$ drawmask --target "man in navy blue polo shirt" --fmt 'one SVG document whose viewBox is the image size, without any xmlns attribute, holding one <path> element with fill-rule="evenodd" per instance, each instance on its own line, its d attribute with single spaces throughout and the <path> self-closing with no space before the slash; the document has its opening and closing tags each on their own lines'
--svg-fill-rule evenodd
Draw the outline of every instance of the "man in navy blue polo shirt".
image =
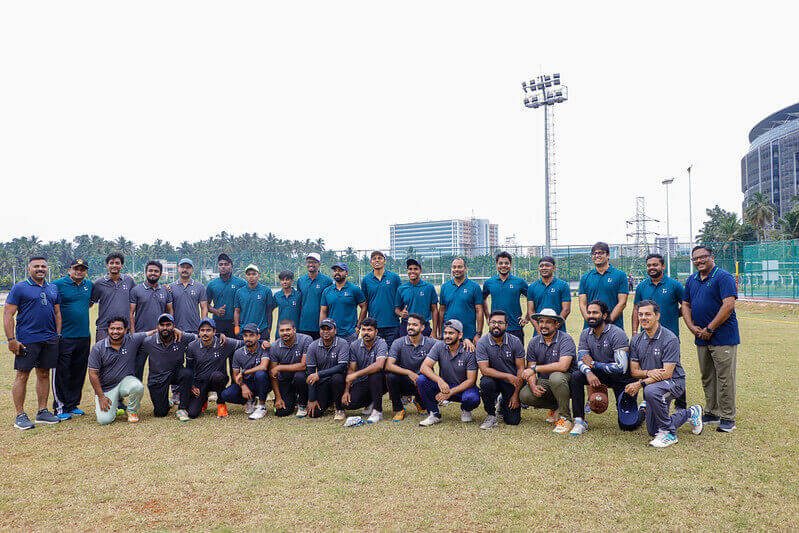
<svg viewBox="0 0 799 533">
<path fill-rule="evenodd" d="M 29 277 L 13 286 L 7 297 L 4 309 L 4 328 L 10 351 L 15 355 L 14 367 L 17 372 L 12 387 L 12 396 L 17 414 L 14 425 L 19 429 L 30 429 L 35 427 L 24 411 L 24 404 L 28 379 L 32 369 L 36 367 L 38 410 L 35 421 L 47 424 L 58 423 L 59 419 L 47 410 L 47 404 L 50 388 L 50 369 L 56 366 L 58 355 L 58 345 L 61 328 L 61 318 L 59 304 L 59 295 L 56 286 L 46 281 L 48 267 L 46 259 L 40 255 L 29 258 L 28 267 Z M 14 317 L 17 313 L 16 328 Z"/>
<path fill-rule="evenodd" d="M 362 278 L 361 289 L 367 301 L 367 308 L 368 316 L 376 319 L 378 323 L 378 335 L 386 341 L 387 345 L 391 345 L 398 335 L 398 319 L 394 307 L 397 291 L 401 283 L 400 277 L 395 273 L 385 269 L 386 259 L 382 251 L 376 250 L 371 253 L 370 261 L 373 271 Z"/>
<path fill-rule="evenodd" d="M 395 313 L 400 317 L 399 338 L 408 335 L 407 326 L 409 314 L 419 314 L 424 321 L 422 335 L 429 336 L 438 331 L 438 296 L 433 285 L 420 279 L 422 268 L 420 263 L 416 259 L 410 258 L 406 262 L 408 281 L 402 284 L 397 290 L 395 302 Z M 432 328 L 430 322 L 432 317 Z"/>
<path fill-rule="evenodd" d="M 695 336 L 703 387 L 706 399 L 704 423 L 719 423 L 718 431 L 729 432 L 735 430 L 735 404 L 736 382 L 737 348 L 740 343 L 740 338 L 735 310 L 735 302 L 737 298 L 737 283 L 732 275 L 715 265 L 713 251 L 707 246 L 702 245 L 692 248 L 692 259 L 697 272 L 687 279 L 682 307 L 682 315 L 687 327 Z"/>
<path fill-rule="evenodd" d="M 514 335 L 521 341 L 523 347 L 524 339 L 523 327 L 527 322 L 527 314 L 522 315 L 520 300 L 523 295 L 526 299 L 528 285 L 526 281 L 519 277 L 511 274 L 512 258 L 508 252 L 502 251 L 497 254 L 495 258 L 496 267 L 498 274 L 489 278 L 484 282 L 482 290 L 483 304 L 483 311 L 485 316 L 489 316 L 490 312 L 497 311 L 502 311 L 506 314 L 507 324 L 507 333 Z M 491 296 L 491 310 L 488 306 L 487 299 Z"/>
<path fill-rule="evenodd" d="M 206 293 L 208 312 L 213 315 L 217 332 L 231 338 L 235 337 L 233 321 L 234 307 L 234 298 L 236 291 L 246 284 L 244 280 L 232 274 L 233 262 L 227 254 L 220 253 L 217 260 L 218 277 L 210 281 L 206 287 Z"/>
<path fill-rule="evenodd" d="M 105 339 L 107 335 L 108 324 L 111 318 L 120 316 L 129 317 L 130 307 L 129 294 L 131 289 L 136 285 L 132 277 L 121 273 L 124 263 L 124 256 L 119 253 L 111 253 L 106 257 L 105 262 L 108 274 L 95 280 L 92 286 L 91 299 L 92 303 L 98 303 L 98 316 L 96 322 L 95 342 Z"/>
<path fill-rule="evenodd" d="M 320 302 L 320 321 L 325 318 L 332 318 L 337 325 L 337 336 L 341 337 L 351 343 L 356 340 L 358 336 L 357 329 L 359 329 L 362 318 L 359 319 L 357 309 L 360 308 L 360 317 L 364 316 L 366 312 L 366 299 L 361 289 L 347 280 L 348 274 L 348 266 L 340 261 L 332 266 L 334 284 L 323 291 Z"/>
<path fill-rule="evenodd" d="M 277 319 L 278 325 L 283 320 L 287 319 L 292 321 L 296 325 L 299 321 L 302 300 L 301 293 L 297 289 L 293 287 L 294 275 L 290 270 L 285 270 L 278 273 L 278 278 L 281 288 L 274 295 L 278 310 L 278 315 Z M 276 326 L 275 333 L 275 338 L 279 337 L 278 326 Z"/>
<path fill-rule="evenodd" d="M 592 246 L 591 255 L 595 268 L 582 276 L 580 280 L 578 297 L 581 313 L 584 319 L 584 328 L 588 328 L 588 315 L 587 308 L 588 302 L 595 300 L 604 301 L 610 310 L 609 322 L 623 329 L 623 311 L 626 305 L 629 293 L 629 281 L 625 273 L 609 264 L 609 247 L 607 243 L 597 242 Z"/>
<path fill-rule="evenodd" d="M 527 293 L 527 315 L 537 334 L 541 333 L 537 322 L 531 318 L 534 314 L 538 314 L 544 309 L 553 309 L 562 319 L 560 327 L 560 331 L 566 331 L 565 322 L 571 311 L 571 294 L 569 284 L 565 281 L 558 278 L 554 275 L 556 262 L 552 256 L 545 256 L 540 259 L 538 264 L 540 279 L 529 285 Z"/>
<path fill-rule="evenodd" d="M 308 335 L 317 340 L 320 335 L 319 321 L 321 296 L 323 291 L 333 284 L 332 278 L 319 273 L 319 269 L 321 258 L 320 254 L 314 252 L 307 255 L 306 260 L 306 268 L 308 272 L 297 280 L 297 288 L 302 295 L 299 321 L 297 327 L 298 332 Z"/>
<path fill-rule="evenodd" d="M 452 279 L 443 284 L 440 291 L 439 324 L 441 329 L 438 333 L 438 338 L 442 338 L 443 324 L 446 320 L 454 319 L 459 321 L 463 326 L 462 336 L 464 340 L 470 340 L 476 345 L 482 335 L 484 323 L 484 318 L 482 290 L 478 284 L 467 277 L 468 270 L 465 259 L 458 257 L 453 260 L 451 266 Z"/>
<path fill-rule="evenodd" d="M 55 413 L 61 420 L 85 414 L 79 407 L 87 370 L 87 366 L 90 349 L 89 309 L 91 305 L 92 282 L 86 279 L 88 270 L 87 263 L 84 259 L 73 259 L 70 264 L 67 275 L 53 282 L 58 289 L 62 322 L 62 336 L 59 343 L 58 361 L 52 373 L 53 389 L 53 405 Z"/>
</svg>

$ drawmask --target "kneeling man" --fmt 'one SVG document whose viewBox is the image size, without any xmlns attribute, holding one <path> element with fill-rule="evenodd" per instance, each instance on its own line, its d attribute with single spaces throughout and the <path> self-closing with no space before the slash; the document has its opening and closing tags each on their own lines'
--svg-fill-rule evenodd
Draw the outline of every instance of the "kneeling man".
<svg viewBox="0 0 799 533">
<path fill-rule="evenodd" d="M 387 352 L 387 345 L 385 340 L 378 336 L 378 324 L 376 319 L 370 317 L 363 320 L 361 327 L 361 338 L 353 341 L 350 345 L 349 369 L 345 381 L 345 391 L 342 397 L 342 404 L 349 409 L 365 408 L 371 410 L 367 422 L 376 423 L 382 420 L 382 400 L 385 393 L 385 376 L 384 369 Z"/>
<path fill-rule="evenodd" d="M 222 403 L 245 404 L 244 413 L 252 420 L 262 419 L 266 414 L 265 400 L 270 389 L 270 381 L 268 375 L 268 350 L 263 347 L 257 327 L 252 323 L 245 326 L 242 331 L 243 343 L 235 351 L 232 358 L 232 384 L 223 390 L 221 395 Z"/>
<path fill-rule="evenodd" d="M 221 395 L 227 384 L 228 378 L 226 371 L 227 362 L 233 354 L 243 343 L 234 339 L 228 339 L 223 334 L 216 338 L 216 328 L 213 319 L 207 317 L 200 321 L 199 332 L 199 338 L 189 344 L 186 351 L 187 365 L 193 369 L 193 378 L 191 386 L 191 396 L 188 403 L 187 412 L 189 418 L 194 419 L 201 415 L 206 406 L 209 392 L 214 391 L 217 395 L 217 418 L 227 418 L 228 414 L 226 405 Z M 244 329 L 259 331 L 255 324 L 247 324 Z"/>
<path fill-rule="evenodd" d="M 311 337 L 305 334 L 297 333 L 294 322 L 290 319 L 282 319 L 278 324 L 278 331 L 279 339 L 270 346 L 269 353 L 269 372 L 272 389 L 275 395 L 275 415 L 279 417 L 289 416 L 294 413 L 295 406 L 297 406 L 296 417 L 301 418 L 307 415 L 308 389 L 306 378 L 306 365 L 308 348 L 312 341 Z"/>
<path fill-rule="evenodd" d="M 349 363 L 349 343 L 344 339 L 337 336 L 337 327 L 335 321 L 329 317 L 320 321 L 319 339 L 314 340 L 309 346 L 307 354 L 307 375 L 306 382 L 308 386 L 308 416 L 312 418 L 321 417 L 330 405 L 335 405 L 335 410 L 334 420 L 340 421 L 345 419 L 345 412 L 341 402 L 345 387 L 345 377 Z"/>
<path fill-rule="evenodd" d="M 153 406 L 155 417 L 166 417 L 170 410 L 169 393 L 170 385 L 179 387 L 179 403 L 176 415 L 180 421 L 188 420 L 186 410 L 188 405 L 192 374 L 191 370 L 184 367 L 185 353 L 189 344 L 196 339 L 195 335 L 181 332 L 175 328 L 173 315 L 164 312 L 157 318 L 157 334 L 147 338 L 142 345 L 139 355 L 144 354 L 145 358 L 137 358 L 137 373 L 147 360 L 149 366 L 148 373 L 147 386 Z"/>
<path fill-rule="evenodd" d="M 393 421 L 403 421 L 406 415 L 402 400 L 402 396 L 415 396 L 417 411 L 424 416 L 428 414 L 421 404 L 416 384 L 418 380 L 421 364 L 437 342 L 433 339 L 423 335 L 423 331 L 427 324 L 423 316 L 416 313 L 410 313 L 405 320 L 405 328 L 407 335 L 396 339 L 390 347 L 386 365 L 386 378 L 388 390 L 394 413 Z"/>
<path fill-rule="evenodd" d="M 480 389 L 483 405 L 487 415 L 479 429 L 491 429 L 497 425 L 496 407 L 498 402 L 503 421 L 509 425 L 519 425 L 521 418 L 521 409 L 519 399 L 519 392 L 524 382 L 521 377 L 524 367 L 524 346 L 517 336 L 506 333 L 508 325 L 507 314 L 501 310 L 494 310 L 489 317 L 489 334 L 480 338 L 476 346 L 476 359 L 481 374 Z M 496 401 L 501 394 L 501 401 Z"/>
</svg>

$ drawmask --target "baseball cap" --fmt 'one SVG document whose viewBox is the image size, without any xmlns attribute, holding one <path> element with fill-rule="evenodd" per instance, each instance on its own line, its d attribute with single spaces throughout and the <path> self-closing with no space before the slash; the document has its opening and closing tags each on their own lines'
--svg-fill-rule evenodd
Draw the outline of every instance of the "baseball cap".
<svg viewBox="0 0 799 533">
<path fill-rule="evenodd" d="M 159 315 L 157 322 L 158 323 L 160 324 L 163 320 L 169 321 L 174 323 L 174 318 L 171 314 L 167 313 L 162 313 L 164 314 Z"/>
<path fill-rule="evenodd" d="M 260 273 L 260 271 L 257 265 L 253 264 L 248 264 L 246 268 L 245 269 L 245 273 L 250 270 L 253 270 L 259 273 Z"/>
<path fill-rule="evenodd" d="M 312 259 L 318 262 L 321 262 L 321 256 L 319 253 L 313 252 L 308 254 L 307 253 L 306 259 Z"/>
<path fill-rule="evenodd" d="M 621 430 L 632 431 L 637 429 L 639 420 L 639 412 L 635 397 L 628 395 L 625 391 L 619 395 L 618 404 L 618 422 Z"/>
<path fill-rule="evenodd" d="M 232 261 L 228 254 L 224 253 L 221 253 L 217 258 L 217 262 L 224 260 L 228 262 L 232 263 Z"/>
<path fill-rule="evenodd" d="M 348 272 L 348 268 L 345 262 L 338 262 L 334 264 L 333 264 L 331 268 L 331 269 L 335 269 L 338 268 Z"/>
<path fill-rule="evenodd" d="M 411 266 L 412 265 L 419 266 L 417 267 L 421 268 L 421 265 L 416 259 L 410 258 L 406 260 L 406 268 Z"/>
<path fill-rule="evenodd" d="M 463 332 L 463 326 L 462 322 L 456 319 L 448 319 L 450 320 L 445 321 L 443 326 L 446 327 L 450 327 L 456 330 L 461 333 Z"/>
<path fill-rule="evenodd" d="M 205 317 L 200 320 L 198 327 L 198 329 L 204 325 L 205 324 L 207 324 L 214 329 L 216 329 L 215 322 L 212 317 Z"/>
<path fill-rule="evenodd" d="M 69 267 L 71 268 L 75 267 L 82 266 L 87 269 L 88 269 L 88 264 L 85 259 L 75 258 L 70 263 Z"/>
<path fill-rule="evenodd" d="M 385 258 L 385 256 L 383 252 L 379 250 L 375 250 L 370 254 L 370 258 L 374 258 L 376 256 L 380 256 L 384 258 Z"/>
<path fill-rule="evenodd" d="M 249 332 L 257 334 L 259 334 L 259 330 L 256 324 L 252 323 L 247 323 L 241 330 L 242 334 L 244 332 Z"/>
<path fill-rule="evenodd" d="M 178 266 L 185 264 L 189 264 L 188 265 L 193 267 L 194 265 L 192 261 L 188 258 L 183 258 L 179 261 Z"/>
<path fill-rule="evenodd" d="M 320 328 L 322 327 L 326 327 L 337 328 L 336 323 L 333 319 L 329 318 L 324 318 L 320 323 Z"/>
</svg>

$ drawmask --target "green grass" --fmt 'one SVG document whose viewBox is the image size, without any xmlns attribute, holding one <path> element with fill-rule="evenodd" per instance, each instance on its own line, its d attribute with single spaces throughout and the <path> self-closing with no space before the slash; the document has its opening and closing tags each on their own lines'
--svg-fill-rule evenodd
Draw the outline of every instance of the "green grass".
<svg viewBox="0 0 799 533">
<path fill-rule="evenodd" d="M 90 414 L 81 419 L 24 432 L 11 428 L 14 414 L 10 396 L 12 356 L 2 344 L 6 362 L 0 371 L 2 392 L 0 443 L 3 471 L 0 499 L 0 527 L 4 529 L 271 529 L 452 529 L 456 530 L 513 529 L 688 529 L 798 529 L 796 386 L 799 364 L 794 340 L 799 329 L 799 318 L 791 308 L 739 305 L 742 335 L 738 371 L 738 429 L 728 436 L 709 429 L 699 437 L 691 435 L 687 425 L 679 430 L 679 444 L 664 450 L 649 449 L 645 430 L 625 434 L 617 429 L 613 407 L 604 415 L 589 415 L 590 431 L 580 438 L 553 435 L 542 411 L 526 410 L 521 425 L 480 432 L 481 409 L 476 410 L 476 424 L 461 425 L 456 404 L 443 409 L 445 423 L 421 430 L 416 413 L 401 423 L 392 423 L 389 399 L 384 399 L 388 420 L 376 426 L 343 429 L 329 417 L 319 420 L 275 419 L 272 415 L 256 423 L 245 419 L 239 406 L 232 406 L 227 421 L 210 416 L 182 424 L 174 418 L 154 419 L 149 398 L 145 398 L 142 421 L 133 427 L 122 421 L 100 428 L 93 417 L 93 398 L 87 386 L 81 407 Z M 699 402 L 702 397 L 693 343 L 683 334 L 683 363 L 686 369 L 689 401 Z M 574 335 L 582 325 L 574 313 L 567 324 Z M 34 387 L 29 387 L 27 411 L 35 411 Z"/>
</svg>

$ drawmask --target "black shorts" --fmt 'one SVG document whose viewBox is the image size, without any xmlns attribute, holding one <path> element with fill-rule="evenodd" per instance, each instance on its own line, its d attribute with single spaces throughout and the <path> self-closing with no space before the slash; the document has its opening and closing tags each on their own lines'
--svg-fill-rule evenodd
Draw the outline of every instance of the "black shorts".
<svg viewBox="0 0 799 533">
<path fill-rule="evenodd" d="M 14 369 L 27 372 L 34 368 L 43 369 L 50 369 L 55 368 L 58 359 L 59 349 L 59 342 L 58 337 L 49 340 L 35 343 L 29 343 L 25 344 L 25 349 L 20 348 L 19 355 L 15 356 Z"/>
</svg>

